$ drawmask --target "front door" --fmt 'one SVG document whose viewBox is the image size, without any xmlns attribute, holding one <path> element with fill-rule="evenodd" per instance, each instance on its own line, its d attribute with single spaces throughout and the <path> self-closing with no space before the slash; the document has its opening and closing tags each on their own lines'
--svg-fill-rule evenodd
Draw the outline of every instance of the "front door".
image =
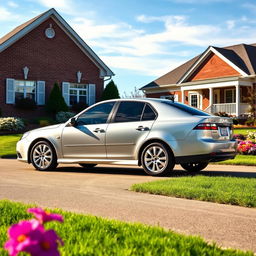
<svg viewBox="0 0 256 256">
<path fill-rule="evenodd" d="M 116 102 L 109 102 L 107 103 L 103 103 L 95 106 L 82 113 L 81 115 L 77 117 L 75 126 L 68 125 L 63 129 L 62 138 L 62 143 L 63 157 L 66 158 L 89 159 L 93 158 L 102 159 L 106 158 L 106 152 L 105 145 L 106 133 L 108 124 L 107 122 L 111 111 L 115 103 Z"/>
<path fill-rule="evenodd" d="M 112 159 L 134 159 L 136 146 L 141 142 L 144 141 L 150 131 L 156 117 L 156 114 L 150 106 L 144 102 L 132 101 L 124 101 L 120 103 L 117 112 L 113 120 L 109 125 L 107 129 L 106 144 L 107 154 L 107 158 Z"/>
</svg>

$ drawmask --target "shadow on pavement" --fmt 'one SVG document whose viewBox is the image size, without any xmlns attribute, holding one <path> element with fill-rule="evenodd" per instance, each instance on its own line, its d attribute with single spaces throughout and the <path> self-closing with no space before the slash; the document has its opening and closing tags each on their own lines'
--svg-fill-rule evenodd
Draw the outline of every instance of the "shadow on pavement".
<svg viewBox="0 0 256 256">
<path fill-rule="evenodd" d="M 142 168 L 120 167 L 113 166 L 109 167 L 97 167 L 97 166 L 93 168 L 85 168 L 73 166 L 67 166 L 63 167 L 59 167 L 53 172 L 61 172 L 82 173 L 104 174 L 121 175 L 128 175 L 147 176 L 147 175 L 143 170 Z M 197 175 L 210 176 L 224 176 L 239 177 L 256 178 L 256 173 L 250 172 L 228 171 L 217 171 L 205 170 L 195 174 L 186 172 L 187 171 L 179 170 L 174 170 L 170 172 L 170 173 L 167 177 L 174 177 L 193 176 Z"/>
</svg>

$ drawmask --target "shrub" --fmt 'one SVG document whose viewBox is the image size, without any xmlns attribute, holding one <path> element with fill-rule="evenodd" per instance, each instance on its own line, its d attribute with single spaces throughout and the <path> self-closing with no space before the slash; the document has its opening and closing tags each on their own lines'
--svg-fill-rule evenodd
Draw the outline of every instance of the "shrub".
<svg viewBox="0 0 256 256">
<path fill-rule="evenodd" d="M 30 98 L 19 98 L 21 99 L 16 98 L 15 101 L 15 107 L 20 109 L 29 110 L 34 110 L 37 106 L 35 100 Z"/>
<path fill-rule="evenodd" d="M 112 79 L 106 86 L 103 92 L 101 100 L 102 98 L 102 100 L 115 99 L 120 98 L 120 97 L 117 86 L 116 85 L 113 81 Z"/>
<path fill-rule="evenodd" d="M 0 118 L 0 130 L 3 131 L 22 131 L 25 127 L 24 122 L 19 118 L 11 117 L 7 117 L 5 118 Z"/>
<path fill-rule="evenodd" d="M 72 109 L 73 112 L 78 113 L 87 108 L 89 106 L 85 103 L 79 102 L 79 103 L 72 105 L 71 109 Z"/>
<path fill-rule="evenodd" d="M 234 134 L 233 137 L 233 139 L 240 140 L 246 140 L 246 136 L 242 134 Z"/>
<path fill-rule="evenodd" d="M 41 119 L 40 121 L 39 119 L 39 126 L 42 127 L 46 126 L 51 125 L 51 122 L 49 120 L 45 119 Z"/>
<path fill-rule="evenodd" d="M 68 107 L 62 95 L 59 85 L 56 83 L 55 83 L 53 88 L 49 96 L 49 98 L 46 105 L 46 110 L 47 112 L 55 115 L 57 113 L 61 111 L 68 111 Z"/>
<path fill-rule="evenodd" d="M 218 113 L 214 113 L 214 115 L 222 117 L 229 117 L 230 115 L 225 112 L 216 112 Z"/>
<path fill-rule="evenodd" d="M 245 123 L 247 126 L 253 126 L 255 121 L 255 119 L 253 118 L 248 118 L 247 122 L 246 120 Z"/>
<path fill-rule="evenodd" d="M 66 112 L 60 111 L 62 112 L 58 112 L 56 115 L 56 120 L 58 123 L 62 123 L 67 121 L 69 119 L 74 116 L 74 113 L 72 112 Z"/>
</svg>

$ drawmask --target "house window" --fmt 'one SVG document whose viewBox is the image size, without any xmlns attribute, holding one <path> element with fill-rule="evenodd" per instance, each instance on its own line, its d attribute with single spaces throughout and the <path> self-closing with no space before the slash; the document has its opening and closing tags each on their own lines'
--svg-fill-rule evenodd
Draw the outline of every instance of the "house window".
<svg viewBox="0 0 256 256">
<path fill-rule="evenodd" d="M 235 103 L 236 101 L 236 90 L 234 89 L 226 89 L 225 92 L 225 103 Z"/>
<path fill-rule="evenodd" d="M 69 101 L 70 105 L 74 105 L 78 103 L 82 103 L 86 104 L 87 102 L 87 94 L 88 96 L 87 86 L 86 84 L 82 84 L 70 83 L 69 90 Z"/>
<path fill-rule="evenodd" d="M 19 80 L 15 80 L 15 99 L 29 98 L 35 100 L 36 102 L 36 83 L 35 81 Z"/>
</svg>

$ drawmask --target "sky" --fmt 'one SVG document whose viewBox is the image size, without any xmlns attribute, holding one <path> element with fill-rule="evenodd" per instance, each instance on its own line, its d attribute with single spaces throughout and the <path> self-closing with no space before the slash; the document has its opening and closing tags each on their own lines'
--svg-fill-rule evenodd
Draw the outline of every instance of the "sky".
<svg viewBox="0 0 256 256">
<path fill-rule="evenodd" d="M 116 75 L 112 78 L 118 87 L 121 96 L 131 94 L 135 87 L 140 88 L 204 51 L 210 45 L 221 47 L 242 43 L 256 43 L 256 0 L 145 0 L 37 0 L 0 0 L 0 38 L 15 27 L 41 13 L 51 8 L 55 8 L 59 13 L 108 66 Z"/>
</svg>

